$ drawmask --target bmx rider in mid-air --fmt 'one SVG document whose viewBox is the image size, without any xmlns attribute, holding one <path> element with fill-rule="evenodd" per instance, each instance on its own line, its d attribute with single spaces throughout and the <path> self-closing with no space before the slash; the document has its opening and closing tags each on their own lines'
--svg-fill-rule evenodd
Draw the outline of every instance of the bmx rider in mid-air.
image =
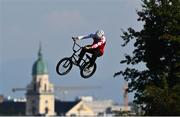
<svg viewBox="0 0 180 117">
<path fill-rule="evenodd" d="M 82 36 L 72 37 L 73 39 L 78 40 L 90 38 L 94 39 L 93 40 L 93 44 L 84 46 L 81 51 L 79 55 L 79 58 L 77 62 L 77 65 L 79 65 L 82 59 L 86 52 L 89 53 L 93 54 L 92 55 L 92 59 L 91 57 L 89 68 L 94 64 L 97 58 L 98 57 L 102 56 L 104 52 L 104 50 L 106 43 L 106 39 L 104 33 L 104 31 L 102 30 L 97 30 L 96 32 L 88 35 Z"/>
</svg>

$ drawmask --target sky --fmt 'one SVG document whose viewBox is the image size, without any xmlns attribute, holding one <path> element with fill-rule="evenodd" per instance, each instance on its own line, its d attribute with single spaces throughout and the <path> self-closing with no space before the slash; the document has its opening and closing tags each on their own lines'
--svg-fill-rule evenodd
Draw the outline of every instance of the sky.
<svg viewBox="0 0 180 117">
<path fill-rule="evenodd" d="M 97 99 L 111 99 L 118 103 L 123 104 L 123 89 L 124 81 L 122 75 L 115 78 L 113 76 L 114 73 L 119 71 L 125 69 L 126 65 L 121 65 L 119 61 L 123 60 L 124 53 L 130 53 L 133 49 L 132 43 L 124 48 L 120 47 L 123 42 L 120 36 L 122 34 L 121 29 L 125 30 L 129 27 L 133 27 L 134 29 L 139 30 L 142 28 L 142 24 L 136 21 L 138 17 L 135 11 L 141 9 L 141 0 L 0 0 L 0 74 L 0 93 L 6 96 L 10 95 L 14 97 L 25 97 L 25 91 L 13 93 L 11 88 L 26 87 L 32 79 L 32 75 L 31 75 L 33 63 L 37 60 L 37 55 L 39 47 L 41 41 L 43 57 L 48 65 L 49 77 L 50 81 L 56 86 L 97 86 L 102 88 L 96 89 L 70 91 L 64 96 L 60 90 L 55 91 L 56 96 L 61 99 L 72 100 L 78 96 L 93 96 Z M 72 52 L 72 46 L 73 42 L 71 39 L 72 36 L 86 35 L 92 33 L 99 29 L 103 29 L 104 30 L 107 41 L 104 55 L 96 60 L 97 68 L 95 75 L 88 79 L 81 78 L 79 69 L 75 65 L 70 73 L 64 76 L 59 76 L 55 70 L 56 65 L 59 60 L 65 57 L 71 56 Z M 82 45 L 92 44 L 92 39 L 88 39 L 78 42 Z M 129 100 L 133 101 L 133 92 L 129 96 Z M 138 67 L 142 68 L 143 70 L 143 65 Z"/>
</svg>

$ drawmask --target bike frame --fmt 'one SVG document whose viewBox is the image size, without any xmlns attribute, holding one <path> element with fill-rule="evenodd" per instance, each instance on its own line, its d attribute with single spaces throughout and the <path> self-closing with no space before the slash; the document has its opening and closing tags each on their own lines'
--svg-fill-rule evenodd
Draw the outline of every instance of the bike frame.
<svg viewBox="0 0 180 117">
<path fill-rule="evenodd" d="M 75 39 L 73 39 L 73 43 L 74 41 L 72 49 L 74 53 L 73 53 L 71 57 L 69 57 L 73 63 L 73 64 L 77 66 L 74 62 L 74 60 L 77 64 L 78 58 L 79 56 L 77 54 L 83 47 L 78 44 Z M 83 63 L 79 66 L 83 66 L 81 65 L 87 61 L 87 57 L 86 59 L 82 58 Z M 80 47 L 77 49 L 75 49 L 76 46 Z"/>
</svg>

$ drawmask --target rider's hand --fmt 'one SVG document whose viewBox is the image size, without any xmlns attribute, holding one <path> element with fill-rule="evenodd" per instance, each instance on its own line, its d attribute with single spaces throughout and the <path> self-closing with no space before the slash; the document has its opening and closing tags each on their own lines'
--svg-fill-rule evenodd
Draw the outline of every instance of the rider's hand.
<svg viewBox="0 0 180 117">
<path fill-rule="evenodd" d="M 91 47 L 89 46 L 84 47 L 87 49 L 91 49 Z"/>
<path fill-rule="evenodd" d="M 78 37 L 72 37 L 72 39 L 76 41 L 79 40 Z"/>
</svg>

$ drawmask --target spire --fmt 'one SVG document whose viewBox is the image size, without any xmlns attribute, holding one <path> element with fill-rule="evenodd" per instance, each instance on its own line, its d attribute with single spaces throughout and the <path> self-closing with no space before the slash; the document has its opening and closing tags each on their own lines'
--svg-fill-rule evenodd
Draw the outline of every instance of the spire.
<svg viewBox="0 0 180 117">
<path fill-rule="evenodd" d="M 40 40 L 39 45 L 38 58 L 41 59 L 42 57 L 42 51 L 41 53 L 42 49 L 41 41 Z"/>
<path fill-rule="evenodd" d="M 33 65 L 32 74 L 33 75 L 47 74 L 48 74 L 47 64 L 45 62 L 42 56 L 42 51 L 41 53 L 42 48 L 41 45 L 41 41 L 39 44 L 38 58 Z"/>
</svg>

